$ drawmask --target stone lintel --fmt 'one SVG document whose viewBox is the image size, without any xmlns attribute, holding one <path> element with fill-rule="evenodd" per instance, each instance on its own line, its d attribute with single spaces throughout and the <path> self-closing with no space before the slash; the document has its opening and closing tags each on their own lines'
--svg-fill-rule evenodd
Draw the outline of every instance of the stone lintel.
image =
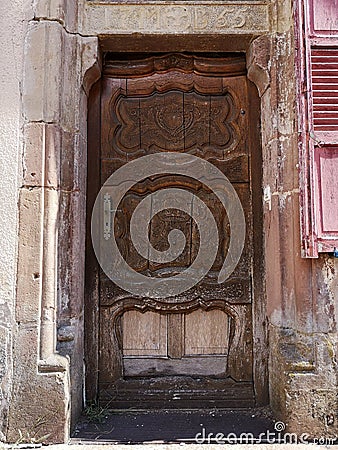
<svg viewBox="0 0 338 450">
<path fill-rule="evenodd" d="M 127 3 L 99 3 L 86 2 L 85 6 L 81 33 L 88 35 L 127 34 L 131 33 L 154 34 L 219 34 L 254 35 L 267 33 L 270 29 L 269 12 L 269 5 L 265 2 L 248 2 L 232 3 L 208 2 L 190 3 L 180 1 L 173 3 L 167 2 Z"/>
</svg>

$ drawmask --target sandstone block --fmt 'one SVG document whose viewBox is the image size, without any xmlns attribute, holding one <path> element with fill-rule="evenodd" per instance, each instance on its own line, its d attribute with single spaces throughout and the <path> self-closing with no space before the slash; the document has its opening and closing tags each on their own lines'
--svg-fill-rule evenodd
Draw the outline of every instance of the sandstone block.
<svg viewBox="0 0 338 450">
<path fill-rule="evenodd" d="M 64 22 L 65 18 L 65 0 L 36 0 L 34 7 L 34 13 L 36 18 L 44 18 L 52 20 L 56 20 Z"/>
<path fill-rule="evenodd" d="M 82 20 L 80 24 L 81 34 L 87 35 L 110 34 L 113 29 L 116 34 L 142 33 L 147 34 L 221 34 L 229 35 L 260 34 L 270 30 L 269 10 L 268 5 L 252 2 L 248 5 L 236 4 L 236 9 L 230 4 L 209 4 L 202 3 L 179 5 L 174 3 L 156 4 L 151 5 L 145 4 L 118 4 L 114 2 L 108 2 L 104 5 L 86 1 L 81 12 Z"/>
<path fill-rule="evenodd" d="M 24 323 L 36 323 L 39 319 L 40 298 L 41 284 L 42 280 L 41 267 L 42 250 L 41 245 L 42 223 L 41 225 L 42 202 L 42 188 L 36 188 L 31 190 L 27 189 L 21 189 L 19 202 L 20 208 L 20 212 L 19 221 L 20 225 L 19 232 L 20 238 L 18 252 L 18 274 L 17 291 L 16 314 L 16 321 Z"/>
<path fill-rule="evenodd" d="M 67 441 L 69 433 L 69 386 L 67 372 L 40 374 L 37 370 L 38 338 L 38 327 L 24 326 L 19 326 L 16 336 L 15 345 L 14 374 L 13 392 L 9 415 L 8 442 L 30 443 L 34 442 L 53 443 L 61 443 Z"/>
<path fill-rule="evenodd" d="M 78 38 L 76 35 L 72 35 L 63 31 L 61 36 L 63 57 L 62 67 L 60 65 L 60 78 L 58 82 L 62 98 L 62 102 L 60 104 L 60 123 L 63 129 L 68 132 L 73 131 L 78 128 L 78 115 L 83 113 L 79 111 L 80 95 L 80 90 L 81 84 L 79 67 L 80 57 L 79 53 L 80 49 L 78 42 Z"/>
<path fill-rule="evenodd" d="M 25 125 L 24 132 L 24 171 L 23 175 L 24 179 L 24 185 L 35 187 L 49 187 L 58 188 L 60 184 L 60 156 L 62 140 L 62 130 L 57 126 L 52 124 L 40 123 L 30 123 Z"/>
<path fill-rule="evenodd" d="M 335 390 L 323 389 L 313 389 L 313 385 L 309 384 L 308 389 L 303 382 L 303 388 L 295 392 L 288 393 L 287 398 L 287 431 L 300 435 L 305 432 L 311 439 L 316 439 L 324 437 L 336 438 L 338 433 L 337 416 L 337 396 Z"/>
<path fill-rule="evenodd" d="M 56 22 L 35 22 L 30 24 L 25 43 L 25 53 L 26 55 L 24 67 L 23 94 L 23 99 L 24 115 L 27 121 L 58 122 L 60 115 L 60 90 L 61 84 L 62 50 L 61 40 L 62 26 Z"/>
<path fill-rule="evenodd" d="M 77 21 L 78 3 L 77 1 L 57 0 L 37 0 L 34 5 L 34 14 L 35 18 L 39 18 L 51 20 L 58 21 L 65 25 L 66 29 L 71 32 L 76 32 Z"/>
</svg>

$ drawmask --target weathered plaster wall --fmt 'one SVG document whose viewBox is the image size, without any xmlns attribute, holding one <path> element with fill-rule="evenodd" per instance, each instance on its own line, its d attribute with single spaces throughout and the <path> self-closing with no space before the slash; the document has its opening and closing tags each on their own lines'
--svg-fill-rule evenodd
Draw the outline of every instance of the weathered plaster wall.
<svg viewBox="0 0 338 450">
<path fill-rule="evenodd" d="M 19 174 L 21 170 L 22 138 L 21 91 L 22 84 L 23 46 L 25 32 L 30 14 L 30 2 L 21 0 L 3 0 L 0 5 L 1 29 L 0 52 L 1 56 L 0 73 L 0 90 L 1 94 L 0 111 L 0 229 L 0 368 L 0 440 L 4 438 L 6 427 L 8 411 L 8 406 L 11 396 L 12 362 L 12 328 L 14 324 L 14 306 L 16 279 L 16 252 L 18 227 L 17 222 L 18 211 L 17 207 L 18 197 Z"/>
</svg>

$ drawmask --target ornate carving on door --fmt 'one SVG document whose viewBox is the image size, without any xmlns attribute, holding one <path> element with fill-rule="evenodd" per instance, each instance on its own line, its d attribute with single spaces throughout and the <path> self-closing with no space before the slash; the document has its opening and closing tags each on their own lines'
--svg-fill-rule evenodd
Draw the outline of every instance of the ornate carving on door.
<svg viewBox="0 0 338 450">
<path fill-rule="evenodd" d="M 238 112 L 235 107 L 234 101 L 228 90 L 218 95 L 202 95 L 197 92 L 191 92 L 187 93 L 177 90 L 162 93 L 156 92 L 150 95 L 140 98 L 121 96 L 116 99 L 111 106 L 115 113 L 117 122 L 113 144 L 120 151 L 130 154 L 140 149 L 140 126 L 142 130 L 141 148 L 146 152 L 163 151 L 194 151 L 197 146 L 201 152 L 206 148 L 212 148 L 216 154 L 225 150 L 229 150 L 236 147 L 240 139 L 237 121 Z"/>
<path fill-rule="evenodd" d="M 246 239 L 243 254 L 232 276 L 222 284 L 217 284 L 217 278 L 228 249 L 231 230 L 226 212 L 215 195 L 203 183 L 181 175 L 157 175 L 135 184 L 123 198 L 115 215 L 114 232 L 120 252 L 127 263 L 135 270 L 152 277 L 168 277 L 178 274 L 195 259 L 199 246 L 199 234 L 197 226 L 188 214 L 171 208 L 160 212 L 149 223 L 149 241 L 160 252 L 168 248 L 167 234 L 175 228 L 183 232 L 186 239 L 185 249 L 175 261 L 166 264 L 154 263 L 143 258 L 133 246 L 129 226 L 135 207 L 149 194 L 168 187 L 185 189 L 198 196 L 208 206 L 216 221 L 220 237 L 217 257 L 210 271 L 199 284 L 179 295 L 162 299 L 154 299 L 132 296 L 110 281 L 93 261 L 93 254 L 88 250 L 87 302 L 91 301 L 98 306 L 89 306 L 92 315 L 88 321 L 92 340 L 99 342 L 95 358 L 93 345 L 89 345 L 88 359 L 92 362 L 91 380 L 98 381 L 100 399 L 118 407 L 140 406 L 167 407 L 194 406 L 200 401 L 202 406 L 249 406 L 255 403 L 253 310 L 255 249 L 254 238 L 252 169 L 252 150 L 257 144 L 250 129 L 257 119 L 250 109 L 250 95 L 243 56 L 202 57 L 176 54 L 170 55 L 120 59 L 107 54 L 103 79 L 95 87 L 89 109 L 94 124 L 90 141 L 88 181 L 88 215 L 99 188 L 115 170 L 132 160 L 148 154 L 162 152 L 186 152 L 204 159 L 215 165 L 233 184 L 244 210 L 246 223 Z"/>
</svg>

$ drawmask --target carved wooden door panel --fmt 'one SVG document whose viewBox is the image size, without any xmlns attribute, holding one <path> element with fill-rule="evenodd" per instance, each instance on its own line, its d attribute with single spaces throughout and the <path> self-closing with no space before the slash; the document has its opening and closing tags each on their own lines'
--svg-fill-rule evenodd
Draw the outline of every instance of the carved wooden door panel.
<svg viewBox="0 0 338 450">
<path fill-rule="evenodd" d="M 243 207 L 246 223 L 246 236 L 244 249 L 236 269 L 224 283 L 218 285 L 217 278 L 227 253 L 231 231 L 227 214 L 216 195 L 202 183 L 186 176 L 161 174 L 143 180 L 133 186 L 123 198 L 116 213 L 114 231 L 119 250 L 125 260 L 133 269 L 150 277 L 169 277 L 178 274 L 193 262 L 198 252 L 200 236 L 197 225 L 187 213 L 171 208 L 157 213 L 149 223 L 149 241 L 159 252 L 168 249 L 168 233 L 175 228 L 184 232 L 186 240 L 184 251 L 173 262 L 162 264 L 144 259 L 134 247 L 130 233 L 130 220 L 138 204 L 149 194 L 170 187 L 184 189 L 196 195 L 208 206 L 216 221 L 219 234 L 218 252 L 211 270 L 197 285 L 177 296 L 160 299 L 143 298 L 130 294 L 117 286 L 101 270 L 97 279 L 99 326 L 99 348 L 98 365 L 100 398 L 115 407 L 164 407 L 252 406 L 255 402 L 253 347 L 253 286 L 254 244 L 251 171 L 253 151 L 257 146 L 249 129 L 257 118 L 251 117 L 249 92 L 244 59 L 241 55 L 213 58 L 174 54 L 161 56 L 119 60 L 110 55 L 106 57 L 104 75 L 97 90 L 96 113 L 101 117 L 99 135 L 91 137 L 101 142 L 100 151 L 89 170 L 89 177 L 99 176 L 99 183 L 94 190 L 101 186 L 114 171 L 131 161 L 146 155 L 163 152 L 185 152 L 202 158 L 215 165 L 232 183 Z"/>
</svg>

